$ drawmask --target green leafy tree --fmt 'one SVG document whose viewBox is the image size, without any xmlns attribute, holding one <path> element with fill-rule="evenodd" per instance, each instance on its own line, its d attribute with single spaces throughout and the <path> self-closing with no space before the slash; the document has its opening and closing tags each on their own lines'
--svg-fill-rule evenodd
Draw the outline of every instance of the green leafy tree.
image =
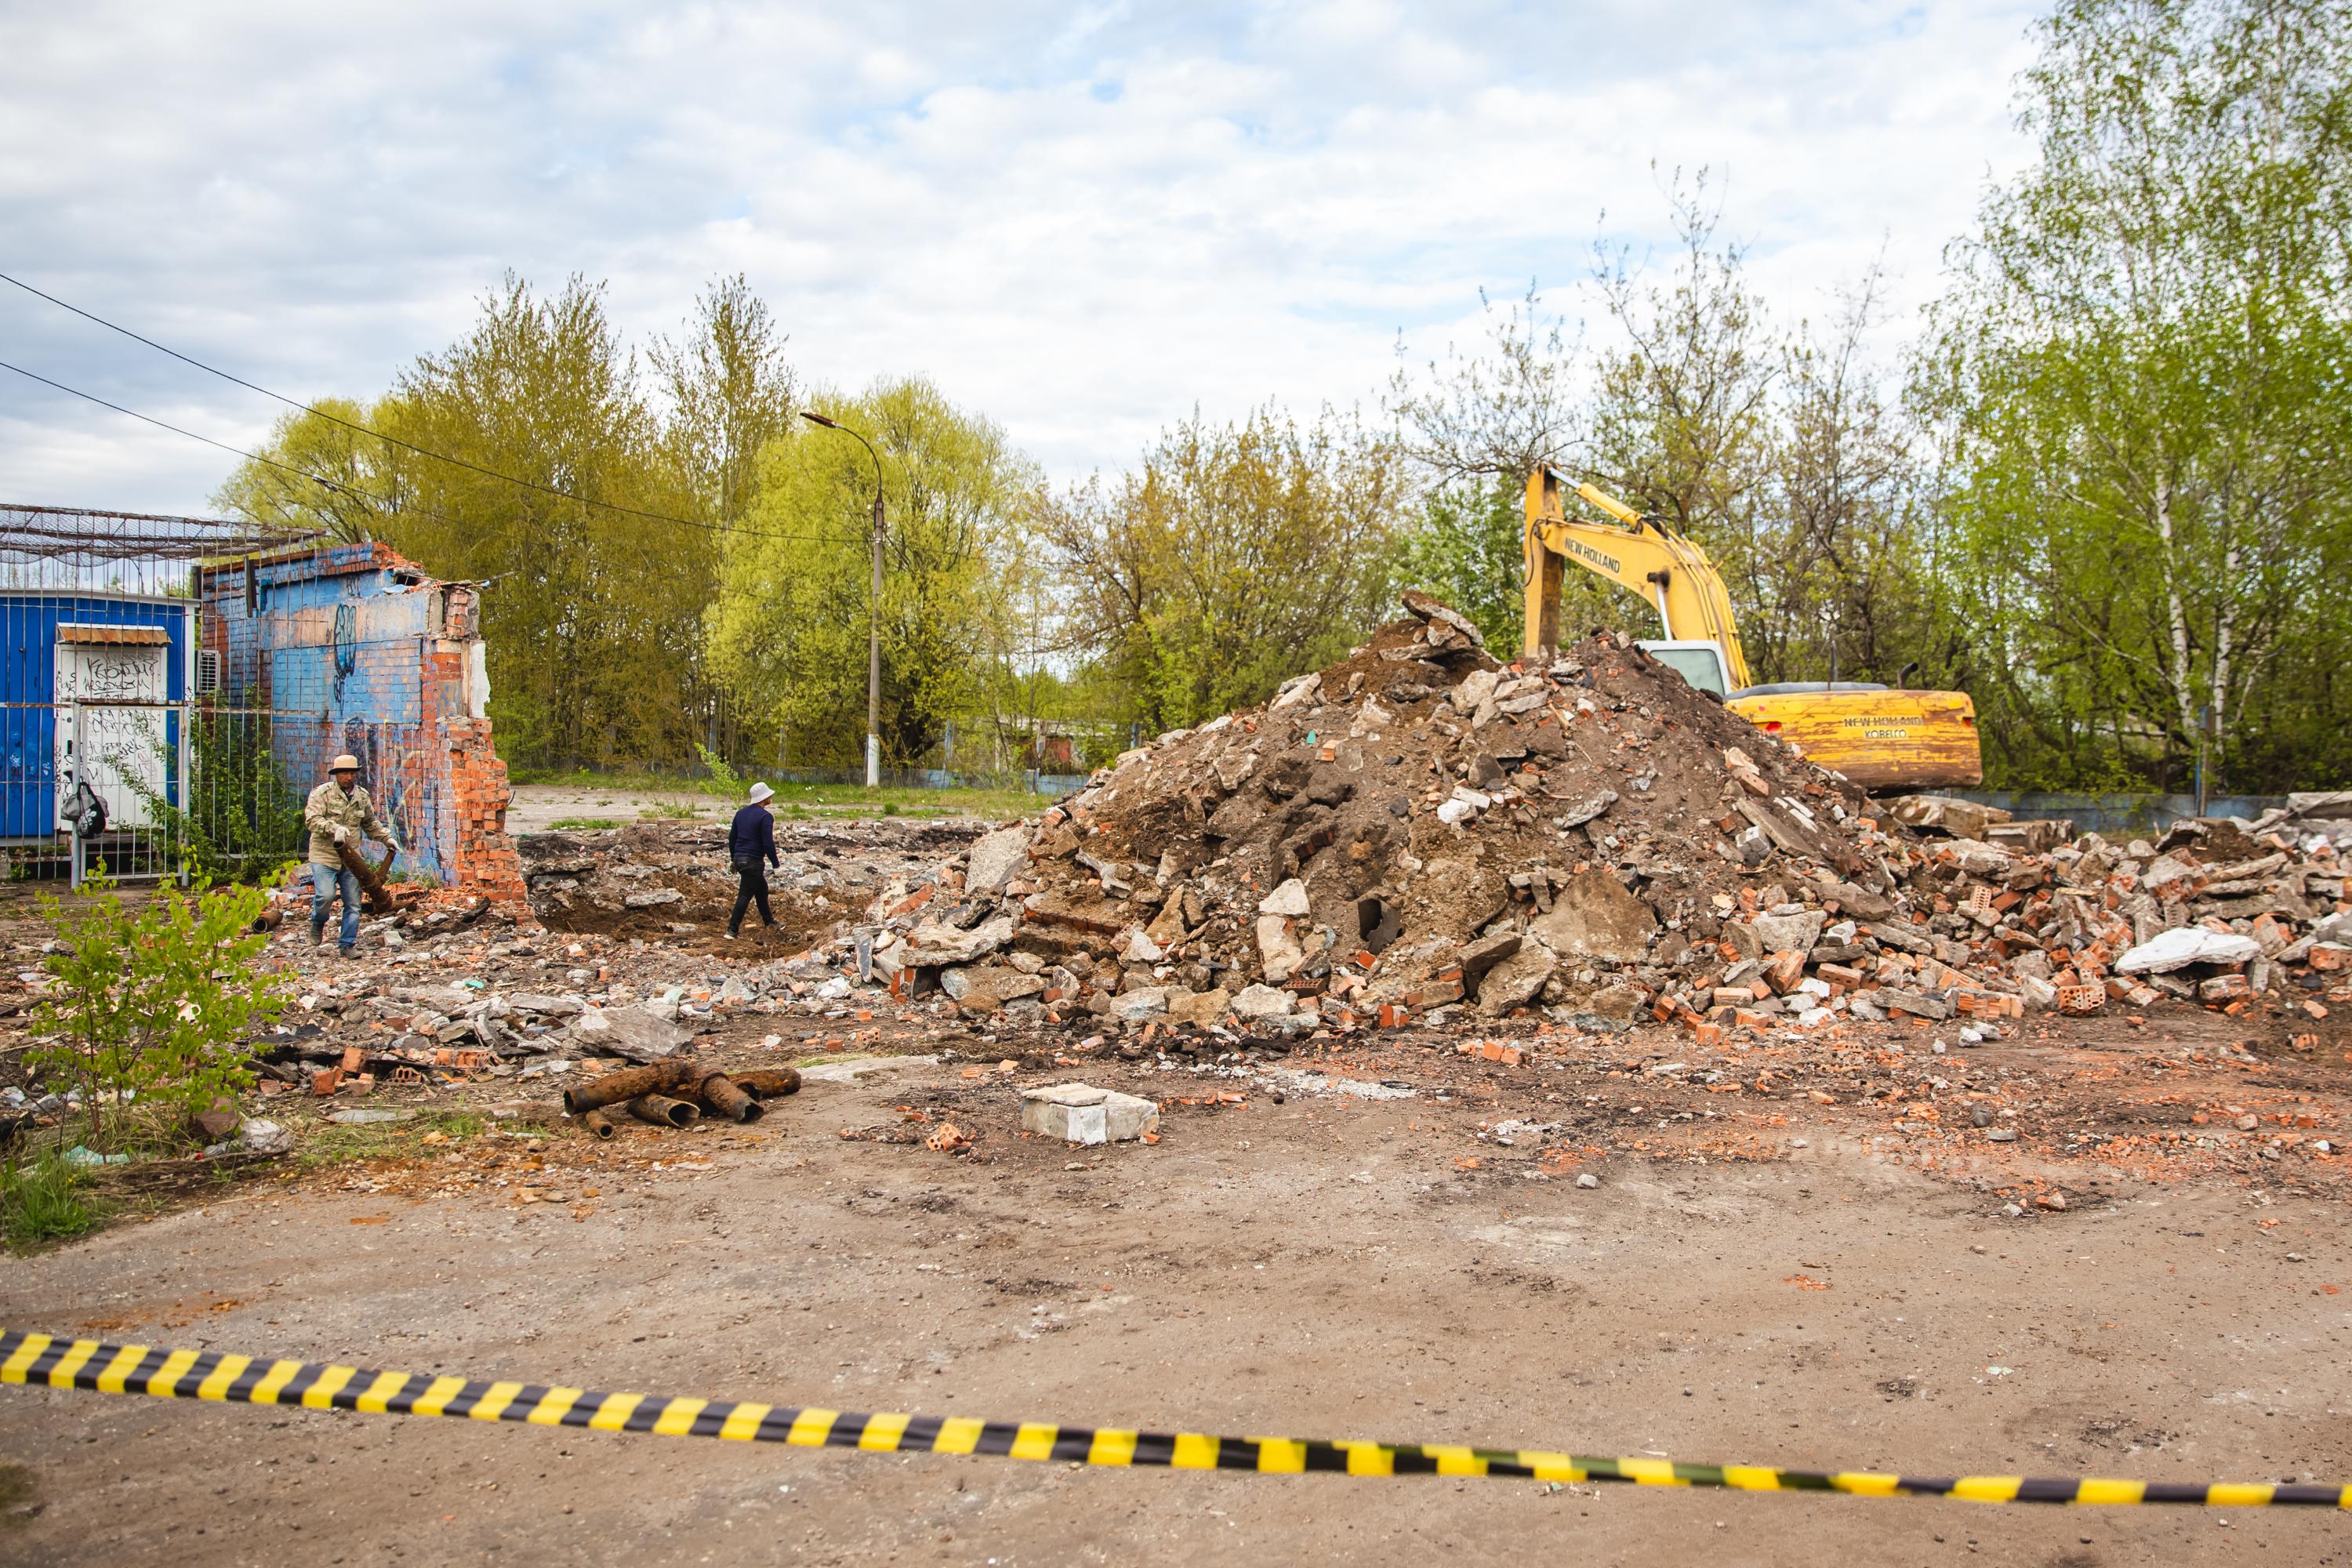
<svg viewBox="0 0 2352 1568">
<path fill-rule="evenodd" d="M 1305 427 L 1268 407 L 1237 424 L 1216 426 L 1196 416 L 1165 433 L 1138 469 L 1107 489 L 1097 479 L 1054 500 L 1045 511 L 1045 534 L 1072 586 L 1068 634 L 1076 646 L 1096 650 L 1134 694 L 1139 720 L 1153 730 L 1188 725 L 1269 696 L 1285 678 L 1332 661 L 1379 622 L 1387 609 L 1398 533 L 1407 498 L 1403 461 L 1393 442 L 1330 410 Z"/>
<path fill-rule="evenodd" d="M 1743 539 L 1745 595 L 1738 601 L 1743 644 L 1759 680 L 1844 679 L 1891 681 L 1916 663 L 1923 684 L 1939 685 L 1971 675 L 1934 582 L 1937 524 L 1912 430 L 1862 344 L 1874 319 L 1882 276 L 1874 267 L 1847 293 L 1824 331 L 1807 325 L 1782 344 L 1760 499 Z"/>
<path fill-rule="evenodd" d="M 1397 573 L 1403 585 L 1421 588 L 1469 617 L 1484 632 L 1490 648 L 1506 655 L 1519 647 L 1523 634 L 1525 567 L 1525 485 L 1520 479 L 1504 475 L 1458 481 L 1434 489 L 1423 498 L 1418 517 L 1402 539 Z"/>
<path fill-rule="evenodd" d="M 212 497 L 215 508 L 257 522 L 320 532 L 342 542 L 360 542 L 374 538 L 383 520 L 401 510 L 404 476 L 394 452 L 377 434 L 380 412 L 348 398 L 320 398 L 312 409 L 291 412 L 278 420 L 263 452 L 275 462 L 241 462 Z"/>
<path fill-rule="evenodd" d="M 525 766 L 606 766 L 682 760 L 696 742 L 739 753 L 745 742 L 705 663 L 704 617 L 716 591 L 720 542 L 753 509 L 761 450 L 788 432 L 793 384 L 777 323 L 740 277 L 717 280 L 701 295 L 681 337 L 653 343 L 647 376 L 609 318 L 602 289 L 576 277 L 548 296 L 511 274 L 486 296 L 473 328 L 446 351 L 423 356 L 374 404 L 329 400 L 281 421 L 264 462 L 241 465 L 215 498 L 224 508 L 257 521 L 318 527 L 342 540 L 382 539 L 438 575 L 485 582 L 483 629 L 489 649 L 492 711 L 504 754 Z"/>
<path fill-rule="evenodd" d="M 607 316 L 601 289 L 575 278 L 545 300 L 510 274 L 466 337 L 445 352 L 419 358 L 377 417 L 414 447 L 473 464 L 473 468 L 404 454 L 411 505 L 381 526 L 380 536 L 441 575 L 486 581 L 482 626 L 490 658 L 492 714 L 509 757 L 536 763 L 603 765 L 685 755 L 698 731 L 699 616 L 709 596 L 719 534 L 664 519 L 694 516 L 694 493 L 666 452 L 635 361 Z M 538 490 L 491 474 L 529 480 Z"/>
<path fill-rule="evenodd" d="M 813 398 L 830 417 L 866 437 L 879 458 L 887 520 L 879 623 L 871 610 L 870 512 L 877 474 L 866 447 L 846 433 L 818 431 L 772 441 L 762 453 L 746 532 L 728 536 L 707 627 L 713 668 L 740 709 L 774 725 L 794 765 L 851 766 L 862 757 L 866 709 L 868 627 L 879 624 L 882 657 L 881 742 L 886 765 L 908 766 L 938 742 L 948 717 L 980 708 L 993 621 L 1007 612 L 999 582 L 1003 566 L 1019 556 L 1038 477 L 995 424 L 953 405 L 928 381 L 885 382 L 857 399 Z"/>
<path fill-rule="evenodd" d="M 2202 745 L 2223 783 L 2245 789 L 2338 781 L 2348 761 L 2346 581 L 2352 458 L 2352 11 L 2325 0 L 2065 0 L 2042 26 L 2042 57 L 2023 79 L 2020 123 L 2039 141 L 2035 166 L 1987 197 L 1977 233 L 1955 250 L 1956 276 L 1916 393 L 1941 438 L 1952 533 L 1947 578 L 1975 636 L 1994 711 L 1984 729 L 2007 779 L 2043 784 L 2108 779 L 2127 769 L 2176 787 Z"/>
<path fill-rule="evenodd" d="M 648 353 L 669 406 L 663 439 L 670 459 L 692 489 L 700 515 L 732 528 L 752 511 L 759 496 L 761 452 L 793 434 L 796 382 L 785 354 L 786 339 L 770 310 L 740 274 L 716 280 L 699 297 L 682 340 L 656 339 Z M 744 711 L 731 703 L 725 682 L 707 677 L 697 681 L 697 697 L 704 708 L 704 750 L 742 759 L 773 742 L 773 725 L 767 714 Z"/>
<path fill-rule="evenodd" d="M 1561 318 L 1546 316 L 1540 292 L 1531 284 L 1524 296 L 1498 310 L 1482 289 L 1479 298 L 1486 342 L 1471 353 L 1451 343 L 1443 356 L 1427 360 L 1418 372 L 1402 362 L 1390 382 L 1385 405 L 1399 431 L 1399 450 L 1411 465 L 1447 487 L 1496 479 L 1521 483 L 1539 466 L 1576 463 L 1580 458 L 1591 410 L 1580 383 L 1580 348 Z"/>
</svg>

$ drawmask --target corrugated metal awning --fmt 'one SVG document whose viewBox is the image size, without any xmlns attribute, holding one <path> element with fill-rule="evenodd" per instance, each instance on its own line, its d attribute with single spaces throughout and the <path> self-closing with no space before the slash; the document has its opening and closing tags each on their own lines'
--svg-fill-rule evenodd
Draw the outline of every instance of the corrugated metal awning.
<svg viewBox="0 0 2352 1568">
<path fill-rule="evenodd" d="M 129 645 L 167 645 L 170 633 L 163 627 L 61 623 L 57 627 L 58 640 L 65 643 Z"/>
</svg>

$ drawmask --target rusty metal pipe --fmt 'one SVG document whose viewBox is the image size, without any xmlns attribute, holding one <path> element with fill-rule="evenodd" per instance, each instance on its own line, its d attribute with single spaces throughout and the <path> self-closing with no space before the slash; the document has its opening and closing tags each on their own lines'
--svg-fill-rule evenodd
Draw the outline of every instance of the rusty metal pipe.
<svg viewBox="0 0 2352 1568">
<path fill-rule="evenodd" d="M 801 1087 L 801 1075 L 795 1068 L 753 1069 L 726 1074 L 733 1084 L 753 1097 L 763 1100 L 795 1094 Z"/>
<path fill-rule="evenodd" d="M 593 1108 L 582 1113 L 582 1121 L 586 1129 L 599 1141 L 609 1141 L 616 1135 L 617 1128 L 605 1109 Z"/>
<path fill-rule="evenodd" d="M 698 1089 L 704 1105 L 716 1114 L 726 1116 L 740 1124 L 758 1121 L 764 1114 L 764 1108 L 759 1100 L 723 1074 L 712 1074 L 702 1080 Z"/>
<path fill-rule="evenodd" d="M 697 1076 L 696 1067 L 688 1060 L 673 1058 L 646 1066 L 617 1070 L 563 1090 L 564 1109 L 575 1116 L 595 1108 L 623 1103 L 648 1094 L 656 1094 L 686 1085 Z"/>
<path fill-rule="evenodd" d="M 657 1126 L 682 1128 L 694 1124 L 700 1117 L 700 1108 L 696 1104 L 657 1094 L 645 1094 L 627 1102 L 627 1110 L 637 1119 Z"/>
</svg>

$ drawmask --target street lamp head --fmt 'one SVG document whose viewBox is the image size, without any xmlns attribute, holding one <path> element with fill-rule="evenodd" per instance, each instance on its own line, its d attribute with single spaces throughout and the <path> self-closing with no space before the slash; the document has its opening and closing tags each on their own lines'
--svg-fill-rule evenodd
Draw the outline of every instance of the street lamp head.
<svg viewBox="0 0 2352 1568">
<path fill-rule="evenodd" d="M 803 411 L 801 416 L 804 419 L 818 426 L 829 428 L 841 428 L 835 421 L 812 411 Z"/>
</svg>

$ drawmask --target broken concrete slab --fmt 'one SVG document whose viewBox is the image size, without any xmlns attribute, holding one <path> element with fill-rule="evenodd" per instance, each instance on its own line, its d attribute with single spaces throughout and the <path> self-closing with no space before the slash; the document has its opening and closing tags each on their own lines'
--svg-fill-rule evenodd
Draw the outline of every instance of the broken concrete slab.
<svg viewBox="0 0 2352 1568">
<path fill-rule="evenodd" d="M 1245 1024 L 1289 1015 L 1296 1008 L 1297 999 L 1292 992 L 1265 984 L 1252 984 L 1232 997 L 1230 1011 Z"/>
<path fill-rule="evenodd" d="M 1540 945 L 1528 945 L 1490 969 L 1480 983 L 1477 1008 L 1486 1016 L 1498 1017 L 1534 1002 L 1558 970 L 1558 962 L 1551 951 Z"/>
<path fill-rule="evenodd" d="M 1553 909 L 1530 924 L 1529 933 L 1558 955 L 1592 958 L 1612 963 L 1637 963 L 1646 957 L 1650 934 L 1656 929 L 1656 914 L 1610 872 L 1592 868 L 1571 874 L 1554 896 Z"/>
<path fill-rule="evenodd" d="M 1168 987 L 1148 986 L 1121 993 L 1110 998 L 1110 1015 L 1125 1021 L 1141 1021 L 1167 1015 L 1170 1006 L 1171 992 Z"/>
<path fill-rule="evenodd" d="M 1291 932 L 1289 918 L 1279 915 L 1261 915 L 1256 919 L 1255 934 L 1264 973 L 1268 981 L 1277 984 L 1288 979 L 1305 961 L 1304 948 Z"/>
<path fill-rule="evenodd" d="M 1456 963 L 1461 971 L 1461 984 L 1466 994 L 1475 996 L 1484 979 L 1496 966 L 1520 951 L 1524 940 L 1519 932 L 1504 931 L 1465 945 Z"/>
<path fill-rule="evenodd" d="M 1304 882 L 1293 877 L 1283 881 L 1258 904 L 1259 914 L 1265 915 L 1304 917 L 1310 912 L 1309 896 Z"/>
<path fill-rule="evenodd" d="M 1579 826 L 1594 820 L 1605 814 L 1621 798 L 1615 790 L 1603 789 L 1555 818 L 1552 826 L 1563 830 Z"/>
<path fill-rule="evenodd" d="M 1024 823 L 995 830 L 975 840 L 970 851 L 966 879 L 967 890 L 973 893 L 1000 893 L 1027 864 L 1034 830 L 1033 825 Z"/>
<path fill-rule="evenodd" d="M 1769 954 L 1791 951 L 1809 954 L 1818 942 L 1826 920 L 1825 914 L 1817 909 L 1801 913 L 1784 915 L 1759 914 L 1752 922 L 1762 951 Z"/>
<path fill-rule="evenodd" d="M 2195 963 L 2242 963 L 2261 955 L 2261 944 L 2251 937 L 2191 926 L 2168 931 L 2124 953 L 2115 965 L 2116 973 L 2165 973 Z"/>
<path fill-rule="evenodd" d="M 1941 832 L 1958 838 L 1983 840 L 1990 825 L 2011 821 L 2010 812 L 1951 797 L 1930 795 L 1909 795 L 1885 799 L 1877 803 L 1877 808 L 1914 828 Z"/>
<path fill-rule="evenodd" d="M 902 964 L 911 967 L 940 967 L 968 963 L 1011 942 L 1018 928 L 1015 920 L 1010 915 L 1000 915 L 967 931 L 934 922 L 917 926 L 899 958 Z"/>
<path fill-rule="evenodd" d="M 1173 1024 L 1190 1024 L 1204 1026 L 1220 1022 L 1231 1008 L 1234 995 L 1223 987 L 1178 997 L 1171 995 L 1167 1007 L 1168 1021 Z"/>
<path fill-rule="evenodd" d="M 530 993 L 517 993 L 506 997 L 507 1004 L 517 1012 L 551 1016 L 577 1016 L 585 1011 L 585 1003 L 581 997 L 571 995 L 552 995 Z"/>
<path fill-rule="evenodd" d="M 1156 1131 L 1160 1121 L 1159 1104 L 1146 1099 L 1083 1083 L 1071 1083 L 1022 1090 L 1022 1127 L 1026 1131 L 1086 1146 L 1131 1141 Z"/>
<path fill-rule="evenodd" d="M 569 1035 L 579 1049 L 587 1054 L 618 1056 L 641 1063 L 658 1060 L 675 1054 L 693 1038 L 689 1032 L 640 1006 L 617 1006 L 585 1010 L 569 1026 Z"/>
<path fill-rule="evenodd" d="M 1046 989 L 1046 981 L 1040 975 L 992 965 L 950 968 L 940 971 L 940 988 L 954 1001 L 996 1005 L 1024 996 L 1034 995 Z"/>
<path fill-rule="evenodd" d="M 1485 647 L 1484 635 L 1475 623 L 1443 603 L 1418 590 L 1407 590 L 1402 596 L 1402 606 L 1433 629 L 1442 626 L 1453 635 L 1448 640 L 1458 640 L 1472 647 Z"/>
</svg>

